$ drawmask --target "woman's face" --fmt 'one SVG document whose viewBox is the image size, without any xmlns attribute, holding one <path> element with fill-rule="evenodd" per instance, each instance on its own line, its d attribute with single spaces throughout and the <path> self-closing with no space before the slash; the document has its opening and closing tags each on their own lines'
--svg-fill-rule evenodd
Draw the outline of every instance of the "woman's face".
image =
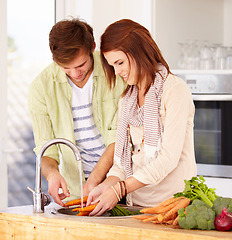
<svg viewBox="0 0 232 240">
<path fill-rule="evenodd" d="M 104 53 L 104 56 L 107 61 L 109 65 L 113 66 L 115 73 L 115 75 L 118 75 L 122 77 L 128 84 L 129 85 L 135 85 L 137 84 L 136 71 L 136 66 L 135 61 L 131 58 L 130 57 L 128 58 L 126 54 L 122 51 L 111 51 Z"/>
</svg>

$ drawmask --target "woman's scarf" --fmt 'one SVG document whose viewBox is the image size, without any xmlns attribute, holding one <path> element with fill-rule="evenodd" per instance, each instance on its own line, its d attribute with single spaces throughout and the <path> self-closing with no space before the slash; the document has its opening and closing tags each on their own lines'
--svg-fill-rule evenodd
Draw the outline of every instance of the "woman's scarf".
<svg viewBox="0 0 232 240">
<path fill-rule="evenodd" d="M 154 157 L 157 150 L 158 143 L 161 137 L 163 130 L 160 118 L 161 97 L 163 90 L 163 84 L 166 79 L 167 75 L 167 70 L 162 64 L 159 71 L 156 74 L 154 82 L 150 87 L 145 97 L 144 106 L 138 110 L 138 90 L 137 86 L 132 86 L 122 100 L 122 108 L 120 117 L 118 125 L 116 146 L 115 147 L 115 160 L 118 165 L 123 167 L 126 173 L 126 178 L 130 177 L 133 173 L 132 168 L 132 162 L 130 146 L 128 132 L 128 124 L 134 126 L 144 126 L 144 145 L 145 155 L 150 157 Z"/>
</svg>

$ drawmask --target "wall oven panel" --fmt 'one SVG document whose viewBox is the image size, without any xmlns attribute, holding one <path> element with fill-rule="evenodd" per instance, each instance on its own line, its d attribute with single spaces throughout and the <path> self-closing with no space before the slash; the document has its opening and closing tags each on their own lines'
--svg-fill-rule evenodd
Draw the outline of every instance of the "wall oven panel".
<svg viewBox="0 0 232 240">
<path fill-rule="evenodd" d="M 222 74 L 224 73 L 191 73 L 175 73 L 180 77 L 185 80 L 191 90 L 195 106 L 194 131 L 194 139 L 195 153 L 197 165 L 197 174 L 211 177 L 232 178 L 232 73 Z"/>
<path fill-rule="evenodd" d="M 194 101 L 196 112 L 195 111 L 194 132 L 194 139 L 196 160 L 198 164 L 198 174 L 201 174 L 207 176 L 228 177 L 232 177 L 232 128 L 231 124 L 232 118 L 232 101 Z"/>
</svg>

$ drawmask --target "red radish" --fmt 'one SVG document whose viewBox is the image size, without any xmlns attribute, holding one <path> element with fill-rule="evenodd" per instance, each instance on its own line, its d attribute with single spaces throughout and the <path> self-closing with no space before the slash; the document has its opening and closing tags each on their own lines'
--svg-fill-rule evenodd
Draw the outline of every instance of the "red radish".
<svg viewBox="0 0 232 240">
<path fill-rule="evenodd" d="M 227 231 L 232 229 L 232 213 L 228 212 L 226 208 L 223 208 L 222 212 L 215 217 L 214 224 L 216 229 L 220 231 Z"/>
</svg>

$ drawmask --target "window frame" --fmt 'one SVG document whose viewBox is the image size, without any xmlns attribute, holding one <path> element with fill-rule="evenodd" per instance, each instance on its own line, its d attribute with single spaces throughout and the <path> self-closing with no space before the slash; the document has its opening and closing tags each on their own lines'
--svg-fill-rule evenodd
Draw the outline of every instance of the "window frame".
<svg viewBox="0 0 232 240">
<path fill-rule="evenodd" d="M 6 140 L 6 134 L 7 134 L 6 130 L 7 118 L 7 90 L 6 92 L 7 86 L 7 0 L 1 0 L 0 3 L 0 37 L 1 41 L 0 50 L 0 74 L 1 72 L 0 81 L 0 103 L 1 101 L 0 108 L 1 115 L 0 122 L 0 177 L 0 183 L 1 181 L 0 188 L 1 197 L 0 200 L 0 208 L 7 208 L 8 204 L 8 190 L 7 167 L 7 161 L 4 155 L 5 148 L 4 143 L 5 138 Z"/>
</svg>

